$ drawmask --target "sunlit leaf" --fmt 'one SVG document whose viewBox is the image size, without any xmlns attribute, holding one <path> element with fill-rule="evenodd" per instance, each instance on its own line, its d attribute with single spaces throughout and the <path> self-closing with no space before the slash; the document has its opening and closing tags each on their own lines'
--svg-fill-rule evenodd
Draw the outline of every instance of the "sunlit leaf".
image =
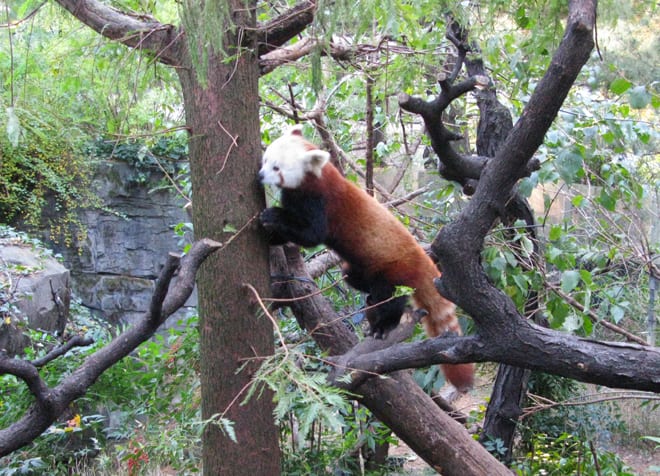
<svg viewBox="0 0 660 476">
<path fill-rule="evenodd" d="M 631 82 L 623 78 L 616 78 L 610 85 L 610 91 L 618 95 L 622 94 L 628 90 L 632 86 Z"/>
<path fill-rule="evenodd" d="M 646 107 L 650 103 L 651 99 L 651 94 L 647 91 L 645 86 L 641 85 L 634 88 L 629 91 L 629 98 L 630 106 L 636 109 L 640 109 Z"/>
</svg>

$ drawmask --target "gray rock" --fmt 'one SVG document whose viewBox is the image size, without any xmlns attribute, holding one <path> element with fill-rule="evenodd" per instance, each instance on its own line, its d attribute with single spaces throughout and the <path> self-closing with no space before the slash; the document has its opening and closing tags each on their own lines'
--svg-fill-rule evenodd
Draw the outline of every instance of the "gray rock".
<svg viewBox="0 0 660 476">
<path fill-rule="evenodd" d="M 0 282 L 5 292 L 12 295 L 12 302 L 15 308 L 9 317 L 9 322 L 3 322 L 0 326 L 0 348 L 12 355 L 22 352 L 28 341 L 21 328 L 27 325 L 33 329 L 41 329 L 49 332 L 62 333 L 68 319 L 71 294 L 69 271 L 54 258 L 32 247 L 0 240 L 0 260 L 3 272 L 0 276 Z"/>
</svg>

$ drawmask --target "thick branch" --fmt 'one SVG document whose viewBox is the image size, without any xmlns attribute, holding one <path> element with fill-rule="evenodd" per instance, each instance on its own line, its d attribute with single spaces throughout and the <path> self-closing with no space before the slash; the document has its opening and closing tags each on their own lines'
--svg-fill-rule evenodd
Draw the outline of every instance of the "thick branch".
<svg viewBox="0 0 660 476">
<path fill-rule="evenodd" d="M 403 341 L 411 337 L 417 324 L 425 313 L 420 310 L 413 312 L 409 308 L 401 318 L 400 324 L 393 330 L 389 333 L 385 339 L 377 339 L 371 336 L 364 339 L 347 352 L 338 357 L 329 359 L 333 366 L 329 375 L 328 380 L 338 387 L 349 389 L 353 389 L 357 387 L 367 379 L 372 376 L 377 376 L 376 372 L 369 373 L 360 371 L 354 372 L 353 361 L 363 355 L 387 349 L 395 344 Z M 339 379 L 344 376 L 347 371 L 351 373 L 349 383 Z"/>
<path fill-rule="evenodd" d="M 106 38 L 118 41 L 132 48 L 148 51 L 159 61 L 165 64 L 179 66 L 179 56 L 178 51 L 182 37 L 179 30 L 172 25 L 163 24 L 150 17 L 142 15 L 134 15 L 120 11 L 96 0 L 55 0 L 79 20 Z"/>
<path fill-rule="evenodd" d="M 7 428 L 0 430 L 0 456 L 6 455 L 30 442 L 48 428 L 74 400 L 82 396 L 103 372 L 134 350 L 137 346 L 151 337 L 162 323 L 185 302 L 192 292 L 196 271 L 206 257 L 222 245 L 207 238 L 194 243 L 189 253 L 182 260 L 178 255 L 170 254 L 166 263 L 158 278 L 149 311 L 132 327 L 114 339 L 106 346 L 86 358 L 82 365 L 52 389 L 47 387 L 39 377 L 36 367 L 27 362 L 0 356 L 0 373 L 11 373 L 25 380 L 37 401 L 29 408 L 21 419 Z M 179 273 L 177 280 L 170 289 L 170 282 L 178 269 Z"/>
<path fill-rule="evenodd" d="M 335 59 L 345 61 L 362 52 L 363 48 L 370 48 L 369 46 L 361 45 L 354 47 L 332 43 L 326 46 L 321 43 L 318 39 L 307 37 L 290 46 L 272 50 L 260 57 L 260 70 L 262 75 L 269 73 L 279 66 L 284 64 L 291 63 L 311 53 L 318 48 L 323 48 L 322 54 L 330 56 Z"/>
<path fill-rule="evenodd" d="M 461 137 L 447 129 L 442 120 L 442 114 L 452 100 L 484 82 L 478 82 L 473 76 L 472 80 L 465 81 L 458 87 L 443 86 L 442 92 L 436 100 L 428 102 L 404 93 L 399 94 L 398 101 L 401 108 L 407 111 L 421 115 L 424 120 L 425 126 L 433 148 L 440 160 L 439 172 L 445 179 L 458 182 L 463 185 L 465 193 L 471 195 L 476 188 L 473 181 L 478 181 L 485 166 L 488 161 L 488 157 L 476 156 L 464 156 L 455 151 L 450 142 L 461 139 Z"/>
<path fill-rule="evenodd" d="M 270 52 L 283 45 L 292 38 L 299 34 L 313 21 L 316 8 L 316 2 L 312 1 L 303 1 L 265 24 L 259 28 L 257 33 L 258 51 L 258 57 Z"/>
<path fill-rule="evenodd" d="M 451 223 L 443 228 L 434 242 L 433 248 L 435 255 L 439 257 L 444 273 L 439 288 L 444 295 L 453 300 L 473 317 L 479 326 L 495 334 L 496 327 L 512 329 L 520 316 L 509 299 L 491 285 L 480 265 L 480 253 L 484 238 L 504 209 L 518 179 L 523 175 L 529 161 L 538 147 L 581 68 L 588 58 L 593 45 L 592 35 L 595 16 L 595 4 L 586 1 L 581 3 L 572 2 L 565 36 L 553 58 L 549 69 L 535 90 L 524 112 L 493 160 L 486 164 L 474 197 L 460 215 Z"/>
<path fill-rule="evenodd" d="M 408 368 L 416 368 L 443 363 L 453 363 L 493 361 L 553 373 L 585 382 L 612 387 L 660 392 L 660 349 L 641 345 L 612 342 L 599 342 L 549 330 L 522 320 L 516 324 L 515 336 L 511 336 L 502 331 L 500 335 L 490 335 L 487 340 L 479 336 L 457 337 L 441 337 L 408 344 L 398 344 L 386 349 L 355 355 L 350 359 L 341 362 L 356 375 L 358 370 L 372 376 Z M 516 345 L 511 345 L 511 337 L 516 338 Z"/>
</svg>

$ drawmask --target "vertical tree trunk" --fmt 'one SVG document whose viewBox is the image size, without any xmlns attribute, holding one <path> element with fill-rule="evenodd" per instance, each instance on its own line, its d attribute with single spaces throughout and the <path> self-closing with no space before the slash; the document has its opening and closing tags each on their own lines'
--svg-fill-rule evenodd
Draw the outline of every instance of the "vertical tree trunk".
<svg viewBox="0 0 660 476">
<path fill-rule="evenodd" d="M 373 99 L 373 78 L 367 75 L 366 82 L 366 141 L 365 158 L 366 162 L 365 171 L 365 185 L 366 191 L 369 195 L 374 196 L 374 185 L 373 181 L 374 167 L 374 150 L 375 146 L 374 139 L 374 122 Z"/>
<path fill-rule="evenodd" d="M 209 52 L 206 85 L 201 85 L 193 67 L 178 69 L 183 89 L 186 117 L 190 133 L 190 161 L 193 190 L 193 219 L 196 238 L 210 237 L 227 245 L 207 260 L 198 273 L 199 310 L 200 314 L 202 411 L 204 420 L 219 415 L 232 421 L 238 443 L 233 442 L 218 425 L 208 424 L 203 434 L 203 458 L 205 475 L 277 475 L 280 470 L 278 432 L 273 420 L 272 396 L 267 392 L 241 405 L 252 375 L 260 363 L 259 357 L 272 354 L 274 348 L 272 326 L 266 318 L 260 316 L 243 283 L 250 283 L 263 295 L 269 290 L 268 246 L 258 231 L 256 217 L 265 206 L 264 193 L 255 180 L 261 154 L 258 107 L 258 66 L 255 46 L 238 50 L 233 47 L 240 41 L 246 42 L 245 32 L 239 26 L 234 33 L 228 33 L 225 42 L 227 54 L 236 56 L 227 62 L 220 52 Z M 239 1 L 233 7 L 231 19 L 254 25 L 254 9 Z M 238 374 L 237 369 L 247 363 Z"/>
</svg>

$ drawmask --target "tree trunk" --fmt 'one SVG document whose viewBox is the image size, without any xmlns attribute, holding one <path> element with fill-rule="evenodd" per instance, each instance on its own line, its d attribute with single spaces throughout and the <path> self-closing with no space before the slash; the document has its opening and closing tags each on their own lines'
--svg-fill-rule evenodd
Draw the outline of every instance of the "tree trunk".
<svg viewBox="0 0 660 476">
<path fill-rule="evenodd" d="M 265 206 L 264 193 L 255 180 L 261 156 L 258 105 L 258 65 L 255 44 L 240 50 L 233 48 L 241 38 L 245 47 L 248 40 L 242 27 L 255 24 L 254 9 L 245 9 L 243 2 L 234 2 L 232 18 L 235 23 L 242 21 L 234 34 L 228 33 L 224 44 L 228 55 L 237 55 L 229 62 L 220 52 L 209 52 L 207 75 L 203 86 L 189 60 L 178 70 L 183 89 L 186 118 L 190 134 L 190 161 L 193 190 L 193 220 L 196 237 L 209 237 L 226 244 L 226 248 L 212 256 L 201 268 L 198 281 L 201 345 L 201 379 L 203 420 L 219 416 L 233 421 L 237 442 L 233 442 L 220 426 L 208 423 L 203 434 L 203 461 L 205 474 L 260 475 L 279 475 L 280 467 L 277 429 L 274 423 L 272 396 L 268 391 L 242 405 L 252 374 L 260 364 L 260 357 L 272 354 L 274 349 L 272 325 L 260 315 L 243 284 L 250 283 L 263 295 L 269 290 L 268 248 L 257 227 L 256 216 Z"/>
</svg>

